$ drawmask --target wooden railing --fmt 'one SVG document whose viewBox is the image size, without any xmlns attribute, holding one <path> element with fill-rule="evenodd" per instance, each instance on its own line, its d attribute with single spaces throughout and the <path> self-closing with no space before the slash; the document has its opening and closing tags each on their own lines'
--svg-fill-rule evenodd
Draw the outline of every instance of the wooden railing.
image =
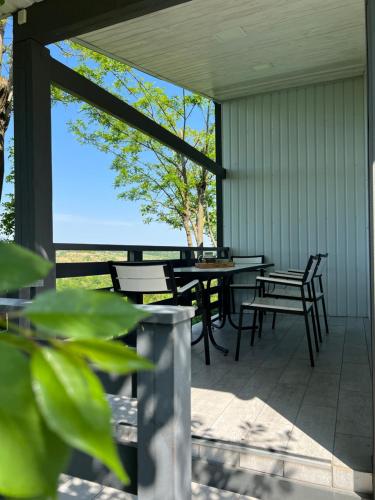
<svg viewBox="0 0 375 500">
<path fill-rule="evenodd" d="M 175 259 L 165 259 L 176 263 L 176 266 L 188 265 L 192 265 L 204 251 L 216 251 L 218 256 L 224 258 L 229 256 L 229 247 L 193 247 L 171 246 L 148 246 L 126 245 L 89 244 L 55 243 L 55 251 L 61 250 L 70 251 L 109 251 L 124 252 L 124 260 L 142 262 L 144 253 L 157 252 L 179 252 L 179 258 Z M 109 274 L 107 262 L 72 262 L 67 263 L 56 263 L 56 279 L 77 277 L 96 276 Z"/>
</svg>

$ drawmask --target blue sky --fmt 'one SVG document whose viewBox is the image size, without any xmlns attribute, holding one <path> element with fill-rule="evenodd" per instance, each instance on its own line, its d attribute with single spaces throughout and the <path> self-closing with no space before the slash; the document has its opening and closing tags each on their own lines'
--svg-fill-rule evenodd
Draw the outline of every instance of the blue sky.
<svg viewBox="0 0 375 500">
<path fill-rule="evenodd" d="M 53 105 L 52 116 L 53 169 L 53 195 L 54 241 L 58 243 L 91 243 L 169 245 L 187 245 L 184 233 L 173 229 L 165 224 L 158 223 L 144 224 L 139 211 L 139 204 L 118 199 L 114 184 L 115 173 L 110 168 L 112 158 L 90 146 L 80 145 L 65 124 L 78 116 L 77 107 L 73 105 L 66 107 L 60 104 Z M 155 82 L 171 94 L 180 93 L 177 86 L 143 75 L 147 78 Z M 57 49 L 50 46 L 52 55 L 66 63 Z M 10 123 L 7 135 L 7 142 L 13 137 L 13 123 Z M 198 115 L 191 124 L 201 128 Z M 11 191 L 11 186 L 5 186 L 4 193 Z"/>
</svg>

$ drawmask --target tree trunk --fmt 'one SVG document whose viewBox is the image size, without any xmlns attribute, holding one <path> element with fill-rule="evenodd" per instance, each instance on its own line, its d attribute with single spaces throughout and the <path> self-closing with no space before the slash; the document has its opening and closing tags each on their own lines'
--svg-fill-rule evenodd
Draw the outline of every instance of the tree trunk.
<svg viewBox="0 0 375 500">
<path fill-rule="evenodd" d="M 13 95 L 12 88 L 12 59 L 9 64 L 9 80 L 0 75 L 0 199 L 1 201 L 4 180 L 5 160 L 5 134 L 9 124 L 12 107 L 12 99 Z M 4 38 L 5 28 L 7 21 L 5 18 L 0 21 L 0 71 L 3 72 L 3 57 L 6 49 L 5 47 Z"/>
<path fill-rule="evenodd" d="M 186 219 L 186 217 L 184 217 L 184 221 L 183 222 L 185 233 L 186 233 L 187 243 L 188 246 L 191 247 L 193 246 L 192 236 L 190 226 L 189 219 Z"/>
<path fill-rule="evenodd" d="M 2 197 L 3 185 L 4 181 L 5 159 L 5 134 L 9 123 L 11 108 L 12 97 L 12 93 L 10 87 L 10 81 L 0 77 L 0 201 Z"/>
<path fill-rule="evenodd" d="M 202 169 L 202 176 L 200 181 L 197 187 L 197 203 L 196 226 L 196 237 L 198 246 L 203 245 L 204 237 L 204 231 L 206 222 L 205 211 L 205 193 L 207 188 L 206 173 L 204 169 Z"/>
<path fill-rule="evenodd" d="M 197 231 L 197 246 L 203 245 L 204 235 L 205 219 L 204 208 L 203 204 L 199 201 L 198 203 L 197 218 L 197 225 L 196 223 Z"/>
</svg>

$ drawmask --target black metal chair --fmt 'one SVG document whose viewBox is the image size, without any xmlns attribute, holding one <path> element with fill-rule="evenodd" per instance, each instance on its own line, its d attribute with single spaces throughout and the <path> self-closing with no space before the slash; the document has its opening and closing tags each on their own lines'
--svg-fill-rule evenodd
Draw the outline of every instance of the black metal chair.
<svg viewBox="0 0 375 500">
<path fill-rule="evenodd" d="M 230 293 L 230 297 L 232 310 L 235 314 L 235 297 L 234 292 L 237 290 L 245 291 L 243 290 L 254 290 L 256 294 L 256 292 L 259 288 L 255 280 L 253 282 L 241 283 L 236 283 L 232 281 L 229 285 Z M 232 261 L 233 259 L 234 264 L 261 264 L 265 262 L 265 255 L 253 255 L 251 256 L 232 256 Z M 257 270 L 253 272 L 258 272 Z"/>
<path fill-rule="evenodd" d="M 328 253 L 324 254 L 320 253 L 316 256 L 320 259 L 318 268 L 316 272 L 315 277 L 311 285 L 314 304 L 314 309 L 317 322 L 318 332 L 321 341 L 321 330 L 319 316 L 318 303 L 321 302 L 326 332 L 327 336 L 329 333 L 328 320 L 326 308 L 324 291 L 323 287 L 322 276 L 327 263 Z M 277 271 L 270 273 L 270 277 L 280 277 L 286 279 L 302 278 L 304 271 L 299 269 L 290 269 L 287 271 Z M 298 291 L 292 289 L 286 286 L 284 289 L 276 289 L 270 294 L 277 296 L 291 298 L 297 298 L 296 293 L 298 296 Z M 316 290 L 315 283 L 316 280 L 319 286 L 319 290 Z M 274 313 L 273 322 L 273 329 L 275 325 L 275 315 Z"/>
<path fill-rule="evenodd" d="M 255 279 L 261 285 L 261 294 L 265 284 L 280 285 L 287 285 L 293 287 L 299 291 L 300 300 L 293 300 L 281 298 L 267 297 L 261 296 L 255 298 L 253 302 L 246 302 L 241 304 L 235 360 L 238 361 L 239 357 L 243 320 L 245 310 L 254 310 L 251 339 L 251 346 L 253 346 L 255 337 L 256 323 L 258 312 L 260 317 L 259 328 L 259 337 L 261 336 L 262 330 L 262 317 L 265 312 L 281 313 L 304 316 L 305 322 L 306 334 L 311 366 L 314 367 L 314 358 L 312 346 L 309 322 L 309 314 L 311 314 L 316 351 L 319 351 L 316 327 L 314 319 L 311 286 L 320 260 L 318 256 L 310 256 L 307 266 L 302 277 L 294 279 L 288 279 L 260 276 Z"/>
</svg>

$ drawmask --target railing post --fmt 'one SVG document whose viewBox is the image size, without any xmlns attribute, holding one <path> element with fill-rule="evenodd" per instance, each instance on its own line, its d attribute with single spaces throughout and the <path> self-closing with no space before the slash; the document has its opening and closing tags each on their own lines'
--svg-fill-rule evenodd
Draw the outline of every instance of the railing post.
<svg viewBox="0 0 375 500">
<path fill-rule="evenodd" d="M 189 249 L 185 249 L 181 251 L 180 252 L 180 259 L 186 261 L 187 265 L 191 264 L 194 261 L 195 257 L 194 251 Z"/>
<path fill-rule="evenodd" d="M 128 259 L 126 259 L 130 262 L 141 262 L 143 259 L 143 252 L 141 251 L 133 250 L 129 250 L 128 253 Z M 133 293 L 128 295 L 131 300 L 135 303 L 138 304 L 142 304 L 143 302 L 143 295 L 140 293 Z"/>
<path fill-rule="evenodd" d="M 152 313 L 151 317 L 145 320 L 138 328 L 137 343 L 137 352 L 151 360 L 155 365 L 155 370 L 138 373 L 138 500 L 191 500 L 191 366 L 190 361 L 191 319 L 194 315 L 194 309 L 190 307 L 168 306 L 141 306 Z"/>
</svg>

